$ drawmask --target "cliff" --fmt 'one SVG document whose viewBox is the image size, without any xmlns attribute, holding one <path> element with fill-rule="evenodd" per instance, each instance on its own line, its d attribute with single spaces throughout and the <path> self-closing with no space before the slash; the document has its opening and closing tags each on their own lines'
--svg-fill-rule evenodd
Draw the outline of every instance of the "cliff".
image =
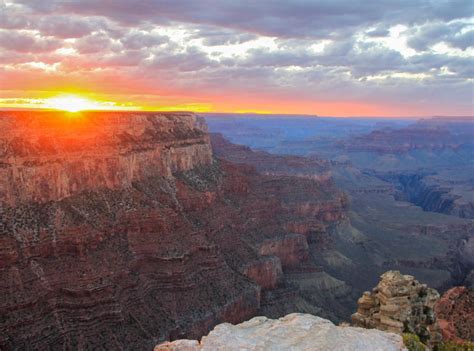
<svg viewBox="0 0 474 351">
<path fill-rule="evenodd" d="M 307 314 L 290 314 L 277 320 L 268 319 L 264 317 L 256 317 L 246 322 L 237 325 L 221 324 L 214 328 L 209 335 L 203 337 L 201 342 L 194 340 L 181 340 L 156 346 L 154 351 L 220 351 L 246 350 L 250 351 L 265 350 L 292 350 L 296 351 L 311 350 L 330 351 L 335 350 L 346 351 L 370 351 L 383 350 L 387 351 L 406 350 L 401 337 L 395 334 L 374 330 L 342 326 L 336 326 L 327 320 Z"/>
<path fill-rule="evenodd" d="M 400 174 L 396 180 L 403 195 L 397 197 L 413 203 L 427 211 L 436 212 L 458 216 L 462 218 L 474 218 L 474 202 L 472 186 L 473 180 L 469 179 L 466 181 L 455 179 L 445 180 L 439 175 L 424 176 L 419 174 Z"/>
<path fill-rule="evenodd" d="M 344 217 L 345 200 L 330 183 L 313 178 L 279 174 L 263 174 L 246 165 L 238 165 L 212 156 L 210 140 L 202 120 L 193 114 L 177 113 L 112 113 L 96 112 L 78 114 L 26 112 L 1 112 L 0 151 L 1 162 L 0 175 L 0 349 L 147 349 L 162 341 L 185 337 L 198 338 L 220 322 L 238 323 L 257 314 L 268 301 L 267 292 L 291 291 L 295 298 L 285 302 L 292 308 L 302 300 L 298 288 L 288 282 L 290 276 L 303 272 L 313 280 L 321 273 L 310 259 L 311 246 L 325 244 L 328 226 Z M 309 301 L 304 306 L 316 306 L 321 300 Z M 309 286 L 300 281 L 302 289 Z"/>
<path fill-rule="evenodd" d="M 79 114 L 67 114 L 59 112 L 5 112 L 0 117 L 0 129 L 2 133 L 0 137 L 0 202 L 5 202 L 11 205 L 31 201 L 40 202 L 55 201 L 84 191 L 105 188 L 113 189 L 129 187 L 133 182 L 156 176 L 170 176 L 173 172 L 190 170 L 199 165 L 210 165 L 212 157 L 207 130 L 203 120 L 192 114 L 180 113 L 171 114 L 86 112 Z"/>
<path fill-rule="evenodd" d="M 467 123 L 469 127 L 465 129 L 463 134 L 456 133 L 443 126 L 427 126 L 423 124 L 418 125 L 414 124 L 401 129 L 395 129 L 387 128 L 376 130 L 364 135 L 351 137 L 344 141 L 339 142 L 339 146 L 348 151 L 366 151 L 380 153 L 406 153 L 410 151 L 423 149 L 424 150 L 437 151 L 447 149 L 455 150 L 465 145 L 472 144 L 473 123 Z"/>
</svg>

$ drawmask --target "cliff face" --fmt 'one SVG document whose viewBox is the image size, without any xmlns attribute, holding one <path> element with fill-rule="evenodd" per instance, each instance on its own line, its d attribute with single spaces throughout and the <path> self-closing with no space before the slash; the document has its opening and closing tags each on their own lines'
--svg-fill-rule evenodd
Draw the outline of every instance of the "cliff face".
<svg viewBox="0 0 474 351">
<path fill-rule="evenodd" d="M 470 131 L 471 135 L 467 134 L 453 134 L 449 129 L 438 126 L 424 127 L 415 124 L 398 130 L 389 128 L 374 131 L 365 135 L 349 138 L 349 140 L 340 142 L 339 146 L 351 151 L 369 151 L 379 153 L 405 153 L 414 150 L 421 149 L 434 151 L 436 150 L 451 149 L 455 150 L 466 144 L 471 143 L 472 131 Z M 472 129 L 472 124 L 468 127 Z M 468 128 L 465 132 L 470 130 Z"/>
<path fill-rule="evenodd" d="M 105 188 L 114 189 L 128 187 L 134 182 L 155 176 L 170 176 L 173 172 L 189 170 L 200 165 L 210 165 L 212 156 L 207 130 L 203 120 L 191 114 L 164 114 L 142 113 L 138 114 L 108 113 L 83 113 L 79 115 L 49 112 L 5 112 L 0 119 L 0 128 L 2 132 L 0 139 L 0 202 L 5 202 L 11 205 L 31 201 L 40 202 L 55 201 L 84 191 Z"/>
<path fill-rule="evenodd" d="M 456 189 L 457 185 L 455 181 L 451 184 L 444 183 L 435 176 L 429 176 L 425 177 L 418 175 L 407 174 L 399 176 L 399 182 L 404 193 L 409 201 L 418 206 L 422 207 L 425 211 L 429 211 L 443 213 L 458 216 L 462 218 L 474 218 L 474 203 L 471 196 L 472 190 L 472 179 L 470 183 L 464 184 L 462 189 Z"/>
<path fill-rule="evenodd" d="M 206 126 L 193 114 L 107 113 L 87 113 L 77 117 L 59 113 L 5 113 L 1 114 L 0 165 L 0 349 L 95 348 L 149 348 L 163 340 L 185 337 L 198 338 L 219 322 L 240 322 L 254 316 L 261 307 L 264 292 L 285 289 L 287 268 L 308 271 L 307 257 L 312 243 L 324 242 L 326 228 L 344 216 L 344 202 L 333 188 L 314 179 L 279 175 L 263 175 L 251 167 L 213 159 Z"/>
</svg>

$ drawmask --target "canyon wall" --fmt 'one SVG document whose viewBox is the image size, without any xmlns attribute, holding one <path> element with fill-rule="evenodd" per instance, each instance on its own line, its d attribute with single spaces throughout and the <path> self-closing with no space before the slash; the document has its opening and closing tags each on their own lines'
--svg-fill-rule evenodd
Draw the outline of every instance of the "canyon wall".
<svg viewBox="0 0 474 351">
<path fill-rule="evenodd" d="M 424 176 L 416 174 L 405 174 L 398 177 L 398 181 L 403 192 L 407 200 L 422 208 L 426 211 L 436 212 L 458 216 L 462 218 L 474 218 L 474 202 L 463 199 L 463 197 L 453 192 L 453 185 L 441 183 L 435 176 Z"/>
<path fill-rule="evenodd" d="M 298 291 L 288 285 L 287 270 L 315 275 L 320 273 L 308 259 L 311 253 L 310 246 L 326 241 L 326 228 L 344 217 L 345 201 L 329 180 L 280 174 L 264 174 L 247 165 L 239 165 L 213 157 L 206 127 L 199 117 L 185 113 L 113 113 L 93 112 L 80 114 L 25 112 L 2 112 L 0 146 L 0 349 L 148 349 L 162 341 L 186 337 L 199 338 L 220 322 L 238 323 L 259 313 L 266 292 Z M 296 300 L 287 300 L 288 308 L 294 308 Z"/>
<path fill-rule="evenodd" d="M 145 113 L 97 113 L 65 114 L 61 112 L 4 112 L 0 118 L 0 128 L 2 132 L 0 139 L 0 202 L 5 202 L 11 205 L 30 201 L 43 202 L 59 200 L 85 190 L 93 190 L 105 187 L 112 189 L 127 187 L 136 181 L 155 176 L 170 176 L 172 172 L 189 170 L 199 165 L 207 165 L 211 163 L 212 155 L 205 123 L 199 117 L 188 113 L 163 114 Z"/>
</svg>

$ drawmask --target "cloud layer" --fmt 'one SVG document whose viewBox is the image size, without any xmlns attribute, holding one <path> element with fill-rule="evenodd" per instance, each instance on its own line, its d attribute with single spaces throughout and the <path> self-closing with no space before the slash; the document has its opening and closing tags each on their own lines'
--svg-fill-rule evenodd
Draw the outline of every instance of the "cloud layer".
<svg viewBox="0 0 474 351">
<path fill-rule="evenodd" d="M 174 107 L 223 111 L 253 110 L 338 115 L 473 115 L 473 78 L 474 30 L 473 7 L 471 1 L 457 0 L 445 1 L 411 0 L 349 1 L 335 0 L 307 1 L 302 0 L 246 1 L 128 1 L 56 0 L 44 1 L 28 0 L 0 1 L 0 71 L 1 97 L 5 99 L 34 98 L 61 91 L 80 91 L 94 93 L 114 101 L 149 107 Z"/>
</svg>

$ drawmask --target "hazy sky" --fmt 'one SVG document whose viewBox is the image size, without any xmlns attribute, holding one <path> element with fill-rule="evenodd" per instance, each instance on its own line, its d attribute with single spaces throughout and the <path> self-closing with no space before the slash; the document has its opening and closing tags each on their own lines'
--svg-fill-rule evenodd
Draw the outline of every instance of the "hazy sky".
<svg viewBox="0 0 474 351">
<path fill-rule="evenodd" d="M 330 115 L 473 115 L 474 29 L 473 0 L 387 0 L 259 1 L 212 1 L 50 0 L 46 1 L 34 0 L 0 1 L 0 105 L 41 104 L 44 99 L 65 92 L 71 92 L 116 104 L 150 108 L 170 108 L 221 111 L 260 111 Z"/>
</svg>

